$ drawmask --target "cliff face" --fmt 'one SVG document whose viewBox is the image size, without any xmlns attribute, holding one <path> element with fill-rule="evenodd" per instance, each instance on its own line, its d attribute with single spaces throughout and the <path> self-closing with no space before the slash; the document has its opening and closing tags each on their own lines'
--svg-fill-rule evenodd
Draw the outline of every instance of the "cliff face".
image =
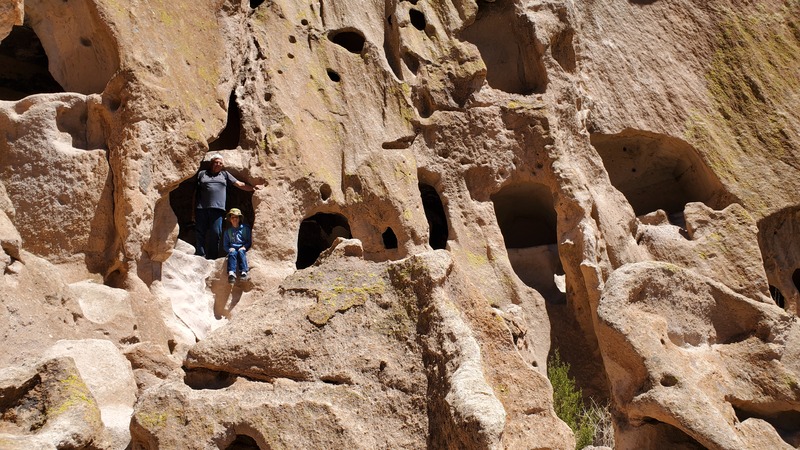
<svg viewBox="0 0 800 450">
<path fill-rule="evenodd" d="M 800 2 L 594 0 L 294 1 L 22 0 L 0 7 L 0 130 L 0 242 L 2 246 L 0 388 L 0 448 L 443 448 L 575 448 L 574 432 L 556 416 L 546 369 L 548 354 L 557 349 L 586 395 L 610 404 L 616 448 L 791 448 L 800 444 L 800 323 L 800 245 L 795 244 L 800 202 Z M 229 207 L 240 207 L 253 229 L 251 281 L 226 284 L 223 261 L 193 256 L 193 177 L 210 150 L 221 153 L 231 174 L 263 190 L 229 192 Z"/>
</svg>

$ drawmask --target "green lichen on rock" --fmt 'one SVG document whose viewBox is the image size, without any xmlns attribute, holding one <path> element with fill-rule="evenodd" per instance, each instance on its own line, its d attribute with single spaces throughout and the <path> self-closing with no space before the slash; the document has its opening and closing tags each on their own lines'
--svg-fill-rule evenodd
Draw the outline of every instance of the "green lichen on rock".
<svg viewBox="0 0 800 450">
<path fill-rule="evenodd" d="M 142 411 L 136 413 L 136 419 L 138 423 L 146 428 L 151 429 L 158 428 L 162 428 L 166 426 L 167 418 L 166 412 L 140 412 Z"/>
<path fill-rule="evenodd" d="M 343 312 L 356 306 L 364 305 L 370 296 L 383 294 L 385 290 L 384 280 L 374 274 L 351 273 L 344 277 L 337 277 L 333 284 L 327 286 L 317 292 L 317 303 L 308 311 L 307 318 L 317 326 L 323 326 L 338 312 Z"/>
<path fill-rule="evenodd" d="M 65 378 L 58 381 L 63 392 L 62 397 L 53 405 L 48 406 L 46 413 L 50 417 L 56 416 L 60 415 L 74 407 L 79 407 L 84 405 L 88 406 L 92 409 L 96 409 L 96 403 L 88 388 L 81 378 L 76 374 L 71 374 Z"/>
<path fill-rule="evenodd" d="M 800 52 L 800 37 L 797 32 L 800 27 L 800 1 L 785 4 L 781 11 L 746 14 L 727 12 L 728 19 L 721 23 L 715 53 L 709 70 L 706 75 L 709 89 L 717 104 L 718 111 L 736 133 L 736 139 L 743 148 L 765 148 L 774 156 L 788 156 L 792 149 L 790 124 L 782 111 L 781 101 L 788 92 L 797 92 L 800 88 L 800 68 L 797 64 L 797 56 Z"/>
</svg>

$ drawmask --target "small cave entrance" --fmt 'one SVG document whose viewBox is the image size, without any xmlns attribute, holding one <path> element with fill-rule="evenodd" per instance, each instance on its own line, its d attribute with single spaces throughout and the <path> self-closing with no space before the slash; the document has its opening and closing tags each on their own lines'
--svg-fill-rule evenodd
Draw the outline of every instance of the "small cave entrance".
<svg viewBox="0 0 800 450">
<path fill-rule="evenodd" d="M 329 34 L 329 40 L 355 54 L 360 54 L 364 48 L 366 40 L 364 36 L 360 31 L 353 29 L 343 29 L 341 30 L 334 31 Z"/>
<path fill-rule="evenodd" d="M 434 187 L 425 183 L 418 184 L 426 218 L 429 225 L 429 244 L 434 250 L 439 249 L 446 249 L 449 233 L 448 223 L 444 207 L 440 196 Z"/>
<path fill-rule="evenodd" d="M 664 210 L 670 217 L 670 222 L 681 221 L 685 205 L 690 202 L 702 202 L 713 208 L 718 209 L 728 205 L 722 203 L 721 198 L 724 192 L 722 185 L 713 173 L 703 162 L 692 146 L 682 140 L 652 133 L 640 132 L 625 132 L 615 135 L 591 134 L 591 142 L 601 157 L 612 184 L 617 189 L 624 194 L 638 217 L 660 209 Z"/>
<path fill-rule="evenodd" d="M 507 185 L 491 197 L 498 222 L 512 267 L 521 280 L 527 285 L 537 290 L 548 301 L 554 303 L 565 303 L 564 271 L 560 261 L 557 244 L 557 217 L 550 189 L 545 185 L 533 182 L 516 184 Z"/>
<path fill-rule="evenodd" d="M 318 213 L 305 219 L 301 222 L 298 234 L 298 251 L 296 263 L 296 268 L 299 270 L 309 267 L 315 263 L 320 254 L 331 246 L 337 237 L 348 239 L 352 238 L 351 232 L 348 220 L 343 216 L 339 214 L 323 213 Z"/>
<path fill-rule="evenodd" d="M 385 249 L 398 249 L 398 241 L 396 236 L 391 227 L 388 227 L 382 234 L 382 238 Z"/>
<path fill-rule="evenodd" d="M 517 14 L 514 2 L 508 1 L 499 1 L 495 2 L 479 2 L 479 9 L 474 23 L 463 30 L 459 38 L 476 45 L 487 68 L 486 80 L 491 87 L 505 92 L 525 95 L 545 92 L 548 81 L 543 58 L 544 48 L 533 33 L 534 26 L 523 23 L 525 16 Z"/>
<path fill-rule="evenodd" d="M 769 290 L 770 296 L 777 306 L 783 309 L 785 308 L 785 298 L 779 289 L 775 286 L 769 285 Z"/>
<path fill-rule="evenodd" d="M 231 444 L 227 446 L 225 450 L 261 450 L 256 440 L 250 436 L 239 434 L 235 438 Z"/>
<path fill-rule="evenodd" d="M 241 113 L 236 98 L 235 90 L 231 92 L 229 100 L 226 125 L 217 138 L 209 142 L 209 151 L 216 151 L 228 149 L 236 149 L 240 144 L 242 129 Z"/>
<path fill-rule="evenodd" d="M 31 27 L 23 25 L 24 26 L 13 26 L 11 31 L 0 43 L 0 100 L 15 101 L 34 94 L 63 92 L 64 90 L 51 74 L 48 67 L 48 58 L 39 38 Z"/>
<path fill-rule="evenodd" d="M 211 166 L 209 161 L 203 161 L 195 174 L 178 184 L 169 194 L 170 206 L 177 219 L 179 229 L 178 238 L 194 246 L 196 242 L 195 213 L 196 204 L 197 174 L 202 170 L 209 170 Z M 239 208 L 243 215 L 243 222 L 255 229 L 255 212 L 252 200 L 254 192 L 248 192 L 231 186 L 226 189 L 226 212 L 232 208 Z M 237 179 L 244 181 L 239 177 L 234 174 Z M 223 224 L 223 229 L 228 225 Z"/>
</svg>

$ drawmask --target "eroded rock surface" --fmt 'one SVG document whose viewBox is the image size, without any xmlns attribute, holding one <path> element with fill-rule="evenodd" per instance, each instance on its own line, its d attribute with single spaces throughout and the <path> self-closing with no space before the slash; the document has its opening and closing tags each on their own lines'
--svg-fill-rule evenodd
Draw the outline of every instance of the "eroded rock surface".
<svg viewBox="0 0 800 450">
<path fill-rule="evenodd" d="M 795 244 L 799 217 L 800 102 L 800 2 L 715 0 L 709 2 L 513 0 L 381 1 L 201 1 L 19 0 L 0 5 L 0 331 L 3 380 L 1 447 L 24 448 L 135 448 L 574 448 L 573 432 L 556 416 L 546 370 L 548 355 L 557 349 L 588 398 L 610 403 L 617 448 L 778 448 L 798 445 L 800 246 Z M 228 192 L 228 207 L 239 207 L 253 227 L 250 282 L 226 283 L 223 262 L 194 257 L 193 177 L 212 151 L 221 153 L 232 175 L 262 190 Z M 43 413 L 65 394 L 55 381 L 73 376 L 90 396 L 67 414 L 88 415 L 83 423 Z M 92 357 L 117 376 L 113 382 L 86 369 Z"/>
</svg>

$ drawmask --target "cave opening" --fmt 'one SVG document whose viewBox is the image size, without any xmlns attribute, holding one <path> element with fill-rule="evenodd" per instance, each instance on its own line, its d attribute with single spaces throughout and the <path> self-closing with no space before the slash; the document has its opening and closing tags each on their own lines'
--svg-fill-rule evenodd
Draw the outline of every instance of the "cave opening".
<svg viewBox="0 0 800 450">
<path fill-rule="evenodd" d="M 326 72 L 330 80 L 337 83 L 341 81 L 341 76 L 335 71 L 331 69 L 327 69 Z"/>
<path fill-rule="evenodd" d="M 13 26 L 9 34 L 0 41 L 0 100 L 15 101 L 34 94 L 64 92 L 63 88 L 53 77 L 49 71 L 49 61 L 39 38 L 31 27 L 23 25 L 21 26 Z"/>
<path fill-rule="evenodd" d="M 398 248 L 398 241 L 396 236 L 391 227 L 387 227 L 387 228 L 382 234 L 382 238 L 385 249 L 394 249 Z"/>
<path fill-rule="evenodd" d="M 230 445 L 225 450 L 261 450 L 256 440 L 248 435 L 238 434 Z"/>
<path fill-rule="evenodd" d="M 476 45 L 487 68 L 486 80 L 490 87 L 506 92 L 525 95 L 545 92 L 548 80 L 543 58 L 544 48 L 533 33 L 534 27 L 524 22 L 526 16 L 517 14 L 514 2 L 508 1 L 479 2 L 479 9 L 474 22 L 461 32 L 459 38 Z"/>
<path fill-rule="evenodd" d="M 255 9 L 259 7 L 260 5 L 264 3 L 265 0 L 249 0 L 249 5 L 251 9 Z"/>
<path fill-rule="evenodd" d="M 298 233 L 298 251 L 296 263 L 296 268 L 299 270 L 309 267 L 315 263 L 320 254 L 331 246 L 337 237 L 348 239 L 352 238 L 350 227 L 347 218 L 339 214 L 331 213 L 317 213 L 303 220 L 300 225 Z"/>
<path fill-rule="evenodd" d="M 241 112 L 237 103 L 235 90 L 231 92 L 228 105 L 227 118 L 225 127 L 216 139 L 209 142 L 209 151 L 216 151 L 230 149 L 236 149 L 239 145 L 242 132 Z"/>
<path fill-rule="evenodd" d="M 701 159 L 692 146 L 682 140 L 644 132 L 628 132 L 615 135 L 591 134 L 591 143 L 599 153 L 613 186 L 625 196 L 638 217 L 659 209 L 664 210 L 669 216 L 672 223 L 676 224 L 683 221 L 682 213 L 686 204 L 690 202 L 702 202 L 713 208 L 719 209 L 727 205 L 721 203 L 720 198 L 723 192 L 721 183 Z"/>
<path fill-rule="evenodd" d="M 209 161 L 202 161 L 198 170 L 195 174 L 179 183 L 169 194 L 169 200 L 171 208 L 177 219 L 179 229 L 178 238 L 194 246 L 196 242 L 195 213 L 195 194 L 197 186 L 197 174 L 202 170 L 208 170 L 212 167 Z M 226 211 L 235 207 L 241 210 L 243 217 L 243 222 L 254 228 L 256 218 L 252 200 L 254 192 L 249 192 L 233 187 L 229 187 L 226 192 Z M 239 180 L 244 181 L 241 176 L 232 172 L 230 173 Z M 224 229 L 227 224 L 222 224 Z"/>
<path fill-rule="evenodd" d="M 556 303 L 562 303 L 566 300 L 564 284 L 564 273 L 559 256 L 557 242 L 557 217 L 550 189 L 543 184 L 532 182 L 507 185 L 491 196 L 497 220 L 512 267 L 523 283 L 537 290 L 546 300 Z"/>
<path fill-rule="evenodd" d="M 347 30 L 334 31 L 329 35 L 329 39 L 336 44 L 341 46 L 350 52 L 355 54 L 359 54 L 363 51 L 366 40 L 362 33 L 356 30 L 346 29 Z"/>
<path fill-rule="evenodd" d="M 775 286 L 769 285 L 769 290 L 770 296 L 777 306 L 785 310 L 785 298 L 779 289 Z"/>
<path fill-rule="evenodd" d="M 423 31 L 425 30 L 427 24 L 426 19 L 424 13 L 416 9 L 412 8 L 409 11 L 409 16 L 411 24 L 418 30 Z"/>
<path fill-rule="evenodd" d="M 799 269 L 795 269 L 795 270 L 792 275 L 792 281 L 795 287 L 799 292 L 800 290 L 800 267 Z"/>
<path fill-rule="evenodd" d="M 418 184 L 423 205 L 424 212 L 429 225 L 429 244 L 434 250 L 439 249 L 445 249 L 449 236 L 449 232 L 447 219 L 443 203 L 438 193 L 434 187 L 425 183 Z"/>
</svg>

